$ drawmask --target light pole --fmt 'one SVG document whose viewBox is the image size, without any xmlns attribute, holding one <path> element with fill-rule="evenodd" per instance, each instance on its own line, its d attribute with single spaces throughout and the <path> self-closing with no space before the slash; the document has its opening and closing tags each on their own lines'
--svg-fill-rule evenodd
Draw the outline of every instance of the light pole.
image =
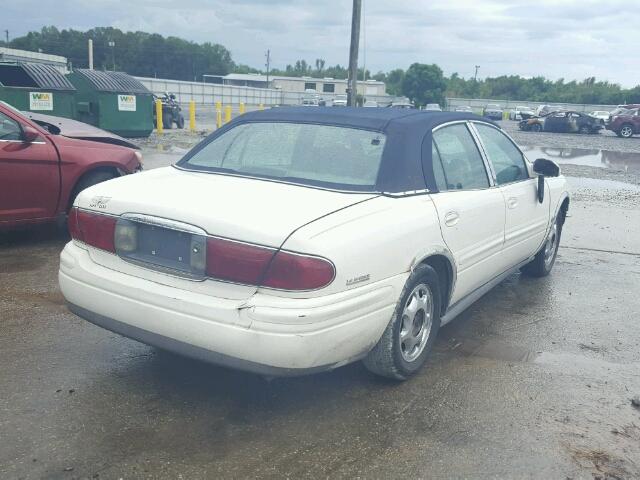
<svg viewBox="0 0 640 480">
<path fill-rule="evenodd" d="M 111 47 L 112 53 L 112 63 L 113 67 L 112 70 L 115 71 L 115 42 L 111 40 L 108 41 L 108 46 Z"/>
<path fill-rule="evenodd" d="M 356 106 L 357 90 L 358 62 L 358 53 L 360 30 L 361 4 L 361 0 L 353 0 L 352 24 L 351 29 L 351 37 L 349 61 L 349 83 L 347 91 L 348 97 L 348 106 Z"/>
<path fill-rule="evenodd" d="M 478 71 L 480 67 L 480 65 L 475 65 L 475 68 L 474 81 L 477 81 L 477 77 Z"/>
</svg>

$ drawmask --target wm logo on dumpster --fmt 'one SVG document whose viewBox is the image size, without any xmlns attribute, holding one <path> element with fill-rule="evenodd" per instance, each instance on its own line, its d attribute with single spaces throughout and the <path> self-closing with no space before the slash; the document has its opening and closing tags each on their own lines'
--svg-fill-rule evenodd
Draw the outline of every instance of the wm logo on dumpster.
<svg viewBox="0 0 640 480">
<path fill-rule="evenodd" d="M 29 110 L 45 110 L 49 111 L 53 110 L 53 94 L 49 92 L 29 92 Z"/>
<path fill-rule="evenodd" d="M 118 111 L 136 111 L 136 95 L 128 95 L 118 94 Z"/>
</svg>

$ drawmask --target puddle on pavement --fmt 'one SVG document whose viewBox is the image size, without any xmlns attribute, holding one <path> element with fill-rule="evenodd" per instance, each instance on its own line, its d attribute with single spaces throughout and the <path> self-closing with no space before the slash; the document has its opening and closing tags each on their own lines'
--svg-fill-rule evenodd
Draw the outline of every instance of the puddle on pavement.
<svg viewBox="0 0 640 480">
<path fill-rule="evenodd" d="M 634 153 L 603 150 L 591 149 L 567 148 L 541 147 L 524 145 L 520 147 L 525 153 L 528 159 L 532 161 L 538 158 L 547 158 L 555 161 L 560 164 L 567 164 L 587 166 L 601 168 L 607 168 L 635 173 L 640 173 L 640 154 Z"/>
</svg>

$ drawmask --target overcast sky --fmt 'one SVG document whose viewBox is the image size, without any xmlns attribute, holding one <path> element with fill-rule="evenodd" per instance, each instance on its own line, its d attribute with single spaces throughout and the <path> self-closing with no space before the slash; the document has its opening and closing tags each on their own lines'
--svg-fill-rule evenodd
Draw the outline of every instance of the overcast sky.
<svg viewBox="0 0 640 480">
<path fill-rule="evenodd" d="M 448 74 L 456 72 L 465 77 L 473 76 L 475 65 L 480 65 L 479 77 L 513 74 L 525 76 L 543 75 L 549 78 L 581 79 L 591 76 L 616 82 L 628 87 L 640 83 L 638 57 L 640 6 L 636 0 L 364 0 L 363 24 L 366 41 L 361 41 L 360 66 L 366 61 L 366 67 L 372 71 L 406 68 L 413 62 L 436 63 Z M 199 42 L 209 41 L 222 44 L 230 50 L 235 62 L 263 68 L 265 49 L 271 49 L 273 65 L 280 68 L 302 57 L 312 63 L 317 58 L 324 58 L 328 65 L 348 63 L 349 34 L 352 0 L 16 0 L 3 2 L 0 29 L 9 29 L 11 38 L 46 25 L 84 30 L 96 26 L 113 26 L 125 30 L 139 30 L 177 36 Z"/>
</svg>

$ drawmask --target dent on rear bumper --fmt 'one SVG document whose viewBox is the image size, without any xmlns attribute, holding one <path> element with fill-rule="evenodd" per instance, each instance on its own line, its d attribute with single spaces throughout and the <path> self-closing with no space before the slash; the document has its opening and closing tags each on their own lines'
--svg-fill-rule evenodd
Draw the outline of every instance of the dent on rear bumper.
<svg viewBox="0 0 640 480">
<path fill-rule="evenodd" d="M 108 269 L 92 262 L 86 251 L 70 243 L 61 254 L 60 287 L 73 312 L 95 324 L 142 342 L 215 363 L 271 375 L 293 375 L 333 368 L 361 358 L 375 345 L 390 319 L 406 277 L 402 275 L 378 283 L 323 297 L 303 299 L 282 298 L 264 294 L 257 294 L 245 301 L 223 299 L 170 287 Z"/>
</svg>

